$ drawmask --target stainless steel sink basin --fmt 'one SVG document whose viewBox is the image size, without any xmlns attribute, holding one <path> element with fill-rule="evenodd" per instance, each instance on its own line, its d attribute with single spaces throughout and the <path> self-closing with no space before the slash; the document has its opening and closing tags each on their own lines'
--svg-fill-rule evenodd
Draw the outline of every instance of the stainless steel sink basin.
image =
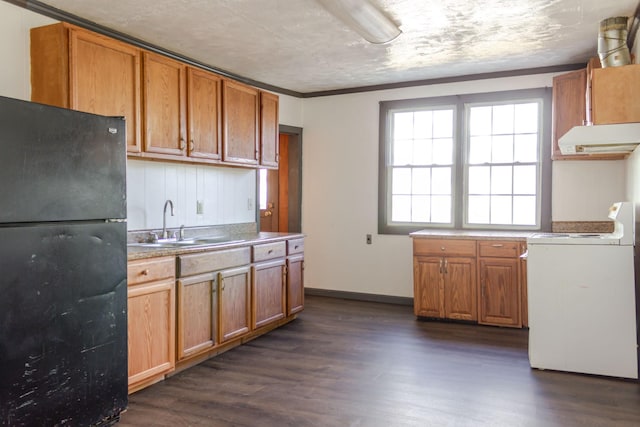
<svg viewBox="0 0 640 427">
<path fill-rule="evenodd" d="M 237 243 L 246 241 L 242 239 L 235 239 L 227 237 L 204 237 L 202 238 L 189 239 L 163 242 L 143 243 L 129 243 L 128 246 L 133 247 L 156 248 L 172 248 L 198 246 L 208 246 Z"/>
</svg>

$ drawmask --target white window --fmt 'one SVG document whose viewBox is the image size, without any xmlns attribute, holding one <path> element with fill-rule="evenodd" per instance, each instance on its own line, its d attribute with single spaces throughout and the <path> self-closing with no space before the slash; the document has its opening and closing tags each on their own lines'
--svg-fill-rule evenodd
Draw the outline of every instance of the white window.
<svg viewBox="0 0 640 427">
<path fill-rule="evenodd" d="M 550 195 L 543 194 L 542 188 L 550 182 L 550 165 L 544 161 L 550 146 L 549 120 L 550 116 L 550 98 L 548 90 L 543 89 L 452 97 L 381 102 L 380 115 L 381 124 L 379 198 L 379 233 L 404 233 L 425 228 L 541 229 L 550 217 Z"/>
</svg>

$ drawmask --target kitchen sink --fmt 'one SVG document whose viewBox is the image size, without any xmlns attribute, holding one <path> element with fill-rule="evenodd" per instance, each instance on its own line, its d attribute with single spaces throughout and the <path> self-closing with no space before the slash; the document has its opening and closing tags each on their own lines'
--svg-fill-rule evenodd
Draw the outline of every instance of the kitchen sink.
<svg viewBox="0 0 640 427">
<path fill-rule="evenodd" d="M 246 241 L 243 239 L 235 239 L 228 237 L 202 237 L 202 238 L 157 242 L 153 242 L 129 243 L 128 246 L 133 247 L 156 248 L 173 248 L 197 246 L 208 246 L 237 243 L 240 243 Z"/>
</svg>

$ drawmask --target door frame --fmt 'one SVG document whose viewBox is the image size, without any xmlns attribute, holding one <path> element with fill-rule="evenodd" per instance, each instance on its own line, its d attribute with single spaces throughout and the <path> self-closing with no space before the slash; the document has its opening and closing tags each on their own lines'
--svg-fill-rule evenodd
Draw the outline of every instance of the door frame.
<svg viewBox="0 0 640 427">
<path fill-rule="evenodd" d="M 288 227 L 288 232 L 301 232 L 302 210 L 302 150 L 303 128 L 286 125 L 279 125 L 279 134 L 284 134 L 288 135 L 290 151 L 289 163 L 288 188 L 289 188 L 288 197 L 289 210 Z M 256 227 L 258 232 L 260 231 L 260 217 L 259 196 L 260 186 L 258 169 L 256 172 L 255 212 Z"/>
</svg>

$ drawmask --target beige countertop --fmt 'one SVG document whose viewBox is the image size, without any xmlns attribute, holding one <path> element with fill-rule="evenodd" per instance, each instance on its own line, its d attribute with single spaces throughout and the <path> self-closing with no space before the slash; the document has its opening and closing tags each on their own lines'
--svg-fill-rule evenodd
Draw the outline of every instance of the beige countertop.
<svg viewBox="0 0 640 427">
<path fill-rule="evenodd" d="M 462 230 L 440 229 L 427 229 L 408 234 L 411 238 L 426 238 L 435 239 L 439 238 L 454 239 L 463 239 L 474 240 L 478 239 L 491 240 L 524 240 L 531 235 L 535 233 L 540 233 L 537 231 L 516 231 L 476 230 Z"/>
<path fill-rule="evenodd" d="M 171 256 L 209 251 L 215 251 L 264 243 L 274 242 L 305 237 L 300 233 L 262 232 L 257 233 L 229 235 L 229 242 L 210 244 L 201 244 L 189 246 L 171 247 L 151 247 L 128 245 L 127 250 L 128 260 L 133 260 L 165 256 Z"/>
</svg>

